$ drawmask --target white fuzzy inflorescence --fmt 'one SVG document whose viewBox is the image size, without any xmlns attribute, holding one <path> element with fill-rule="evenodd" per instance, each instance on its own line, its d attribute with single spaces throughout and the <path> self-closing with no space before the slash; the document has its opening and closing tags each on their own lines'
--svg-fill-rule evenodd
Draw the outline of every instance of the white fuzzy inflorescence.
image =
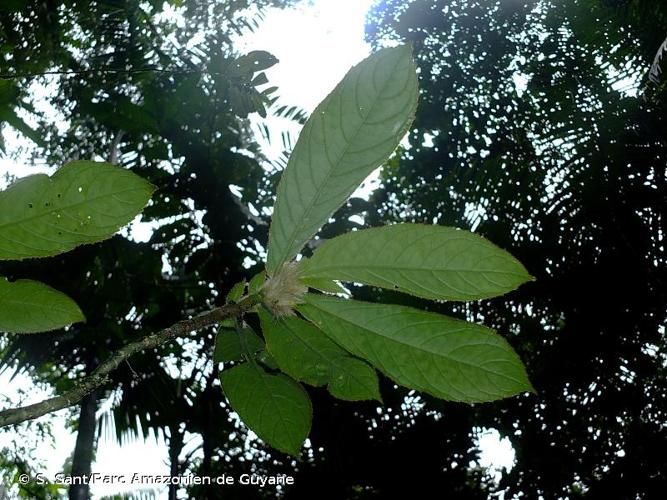
<svg viewBox="0 0 667 500">
<path fill-rule="evenodd" d="M 274 276 L 268 279 L 264 284 L 261 290 L 263 304 L 277 317 L 291 316 L 295 314 L 293 308 L 298 304 L 303 303 L 303 297 L 307 290 L 307 286 L 300 281 L 299 276 L 298 262 L 290 262 L 283 265 Z"/>
</svg>

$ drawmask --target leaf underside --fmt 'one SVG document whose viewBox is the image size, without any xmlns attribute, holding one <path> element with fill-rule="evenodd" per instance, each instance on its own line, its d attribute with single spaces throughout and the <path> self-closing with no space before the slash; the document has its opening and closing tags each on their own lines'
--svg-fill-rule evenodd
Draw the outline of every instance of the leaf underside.
<svg viewBox="0 0 667 500">
<path fill-rule="evenodd" d="M 369 303 L 308 294 L 305 304 L 298 306 L 298 311 L 314 323 L 334 341 L 353 354 L 367 360 L 399 384 L 448 400 L 473 403 L 491 401 L 532 390 L 523 365 L 509 344 L 492 330 L 482 326 L 441 315 L 401 306 Z"/>
<path fill-rule="evenodd" d="M 0 194 L 0 260 L 51 256 L 71 250 L 79 245 L 97 242 L 111 237 L 118 229 L 131 221 L 146 205 L 154 189 L 152 185 L 140 177 L 127 170 L 110 164 L 90 161 L 77 161 L 66 164 L 50 177 L 44 174 L 33 175 L 20 179 Z"/>
<path fill-rule="evenodd" d="M 312 279 L 325 279 L 355 282 L 396 290 L 429 299 L 454 300 L 472 300 L 498 296 L 513 290 L 532 278 L 521 263 L 507 252 L 485 239 L 473 233 L 455 228 L 417 224 L 397 224 L 388 226 L 354 231 L 328 240 L 317 248 L 312 257 L 300 262 L 300 271 L 304 281 Z"/>
<path fill-rule="evenodd" d="M 268 350 L 274 357 L 282 371 L 298 380 L 313 386 L 322 386 L 327 385 L 330 393 L 340 399 L 352 401 L 373 399 L 381 402 L 378 378 L 374 369 L 362 360 L 353 357 L 331 340 L 313 324 L 296 317 L 274 318 L 267 312 L 260 310 L 260 318 Z"/>
<path fill-rule="evenodd" d="M 296 382 L 284 374 L 270 374 L 254 363 L 244 363 L 222 372 L 220 378 L 223 390 L 231 406 L 245 424 L 261 439 L 278 450 L 294 455 L 298 454 L 310 430 L 312 418 L 312 409 L 309 397 L 303 388 Z"/>
<path fill-rule="evenodd" d="M 303 128 L 278 186 L 269 238 L 267 268 L 269 275 L 273 275 L 280 266 L 294 257 L 369 174 L 386 160 L 399 143 L 412 121 L 416 109 L 418 93 L 416 72 L 409 45 L 379 50 L 350 70 L 343 79 L 315 110 Z"/>
</svg>

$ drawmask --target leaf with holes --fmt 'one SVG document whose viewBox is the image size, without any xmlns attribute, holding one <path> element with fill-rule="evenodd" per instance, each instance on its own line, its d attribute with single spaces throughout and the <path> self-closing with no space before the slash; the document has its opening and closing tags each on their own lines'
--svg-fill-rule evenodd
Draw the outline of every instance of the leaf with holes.
<svg viewBox="0 0 667 500">
<path fill-rule="evenodd" d="M 353 357 L 331 340 L 321 331 L 311 323 L 295 317 L 274 318 L 268 313 L 261 309 L 260 316 L 262 327 L 268 350 L 276 360 L 281 370 L 297 380 L 315 386 L 327 385 L 330 393 L 340 399 L 352 401 L 374 399 L 381 402 L 378 378 L 374 369 L 362 360 Z"/>
<path fill-rule="evenodd" d="M 317 248 L 312 257 L 299 263 L 302 280 L 323 279 L 348 281 L 397 290 L 428 299 L 455 300 L 472 300 L 498 296 L 513 290 L 532 278 L 521 263 L 508 253 L 476 234 L 454 228 L 416 224 L 398 224 L 356 231 L 328 240 Z"/>
<path fill-rule="evenodd" d="M 308 319 L 313 322 L 334 341 L 353 354 L 367 360 L 399 384 L 448 400 L 473 403 L 491 401 L 533 390 L 521 361 L 509 344 L 492 330 L 483 326 L 437 314 L 401 306 L 369 303 L 324 296 L 307 295 L 305 304 L 298 306 L 298 310 Z"/>
<path fill-rule="evenodd" d="M 283 374 L 269 374 L 256 364 L 248 362 L 222 372 L 220 378 L 223 390 L 232 408 L 249 428 L 268 444 L 279 450 L 296 456 L 309 433 L 312 419 L 312 409 L 309 397 L 303 388 L 294 380 Z"/>
<path fill-rule="evenodd" d="M 30 280 L 19 280 L 12 282 L 0 277 L 0 332 L 21 333 L 30 333 L 43 332 L 58 329 L 76 322 L 85 321 L 84 315 L 75 302 L 64 294 L 42 283 Z"/>
<path fill-rule="evenodd" d="M 32 175 L 19 180 L 0 194 L 0 260 L 51 256 L 71 250 L 79 245 L 96 242 L 109 238 L 121 227 L 128 223 L 144 208 L 154 189 L 151 184 L 128 170 L 105 163 L 89 161 L 77 161 L 66 164 L 50 177 L 43 174 Z"/>
<path fill-rule="evenodd" d="M 303 128 L 278 187 L 269 239 L 267 270 L 271 276 L 284 263 L 292 259 L 369 174 L 389 157 L 407 131 L 415 113 L 418 95 L 416 70 L 409 45 L 379 50 L 350 70 L 343 79 L 315 110 Z"/>
</svg>

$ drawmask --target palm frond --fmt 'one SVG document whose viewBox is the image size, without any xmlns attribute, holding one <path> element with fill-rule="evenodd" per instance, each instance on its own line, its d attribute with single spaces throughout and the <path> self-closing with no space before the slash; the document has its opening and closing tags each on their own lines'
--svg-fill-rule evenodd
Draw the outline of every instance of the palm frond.
<svg viewBox="0 0 667 500">
<path fill-rule="evenodd" d="M 667 37 L 658 50 L 655 57 L 649 73 L 649 77 L 650 81 L 657 85 L 661 84 L 660 83 L 660 78 L 662 71 L 662 61 L 663 57 L 667 52 Z"/>
<path fill-rule="evenodd" d="M 144 488 L 133 491 L 135 492 L 127 492 L 114 494 L 102 497 L 101 500 L 155 500 L 156 496 L 156 490 L 153 488 Z"/>
</svg>

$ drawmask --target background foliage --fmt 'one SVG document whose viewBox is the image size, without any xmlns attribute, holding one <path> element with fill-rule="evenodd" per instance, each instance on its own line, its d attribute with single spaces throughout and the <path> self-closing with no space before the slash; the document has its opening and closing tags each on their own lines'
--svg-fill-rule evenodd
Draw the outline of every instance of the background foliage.
<svg viewBox="0 0 667 500">
<path fill-rule="evenodd" d="M 97 427 L 84 410 L 100 398 L 113 397 L 113 410 L 100 419 L 98 432 L 113 428 L 119 438 L 157 430 L 168 436 L 172 471 L 222 474 L 295 472 L 295 486 L 282 492 L 286 498 L 381 498 L 437 491 L 456 498 L 485 498 L 498 491 L 530 497 L 655 498 L 665 479 L 664 457 L 667 390 L 665 379 L 665 268 L 664 235 L 666 131 L 664 86 L 648 82 L 648 71 L 667 33 L 666 7 L 650 0 L 562 0 L 521 2 L 512 0 L 418 0 L 379 2 L 368 17 L 367 37 L 376 47 L 388 40 L 414 42 L 422 92 L 409 146 L 382 168 L 382 185 L 368 201 L 352 199 L 325 229 L 325 237 L 359 226 L 348 217 L 361 214 L 369 227 L 396 220 L 472 228 L 518 257 L 538 280 L 508 297 L 465 306 L 442 304 L 440 310 L 496 327 L 525 360 L 538 395 L 475 406 L 444 403 L 381 382 L 384 405 L 334 401 L 323 388 L 309 389 L 315 410 L 310 451 L 299 464 L 250 440 L 228 414 L 217 384 L 217 368 L 209 363 L 213 332 L 139 356 L 115 373 L 115 391 L 95 395 L 72 422 L 92 448 Z M 67 70 L 78 74 L 0 79 L 0 119 L 36 141 L 35 156 L 54 166 L 78 158 L 115 159 L 159 187 L 143 219 L 161 225 L 146 244 L 119 237 L 47 261 L 0 264 L 0 275 L 41 280 L 73 297 L 86 313 L 88 322 L 60 333 L 3 338 L 1 356 L 4 366 L 20 369 L 61 392 L 123 343 L 217 303 L 232 284 L 255 273 L 241 264 L 256 261 L 268 235 L 261 208 L 272 204 L 276 178 L 261 167 L 263 159 L 247 129 L 246 112 L 259 108 L 251 72 L 229 70 L 238 60 L 230 36 L 260 18 L 243 10 L 245 2 L 181 1 L 184 24 L 157 17 L 163 2 L 108 1 L 78 2 L 5 2 L 0 9 L 2 75 Z M 490 426 L 511 439 L 517 462 L 497 485 L 470 462 L 476 459 L 475 433 Z M 421 302 L 391 292 L 355 287 L 354 296 L 414 305 Z M 60 125 L 35 109 L 37 84 L 47 84 L 49 100 L 61 119 Z M 225 498 L 274 497 L 274 491 L 225 488 Z M 187 432 L 201 436 L 201 450 L 190 458 L 180 455 Z M 216 498 L 220 491 L 190 489 L 196 498 Z M 19 116 L 32 110 L 39 126 L 30 128 Z M 261 215 L 248 217 L 247 203 L 252 203 Z M 242 200 L 229 191 L 230 184 L 241 187 Z M 274 62 L 263 54 L 259 68 Z"/>
</svg>

